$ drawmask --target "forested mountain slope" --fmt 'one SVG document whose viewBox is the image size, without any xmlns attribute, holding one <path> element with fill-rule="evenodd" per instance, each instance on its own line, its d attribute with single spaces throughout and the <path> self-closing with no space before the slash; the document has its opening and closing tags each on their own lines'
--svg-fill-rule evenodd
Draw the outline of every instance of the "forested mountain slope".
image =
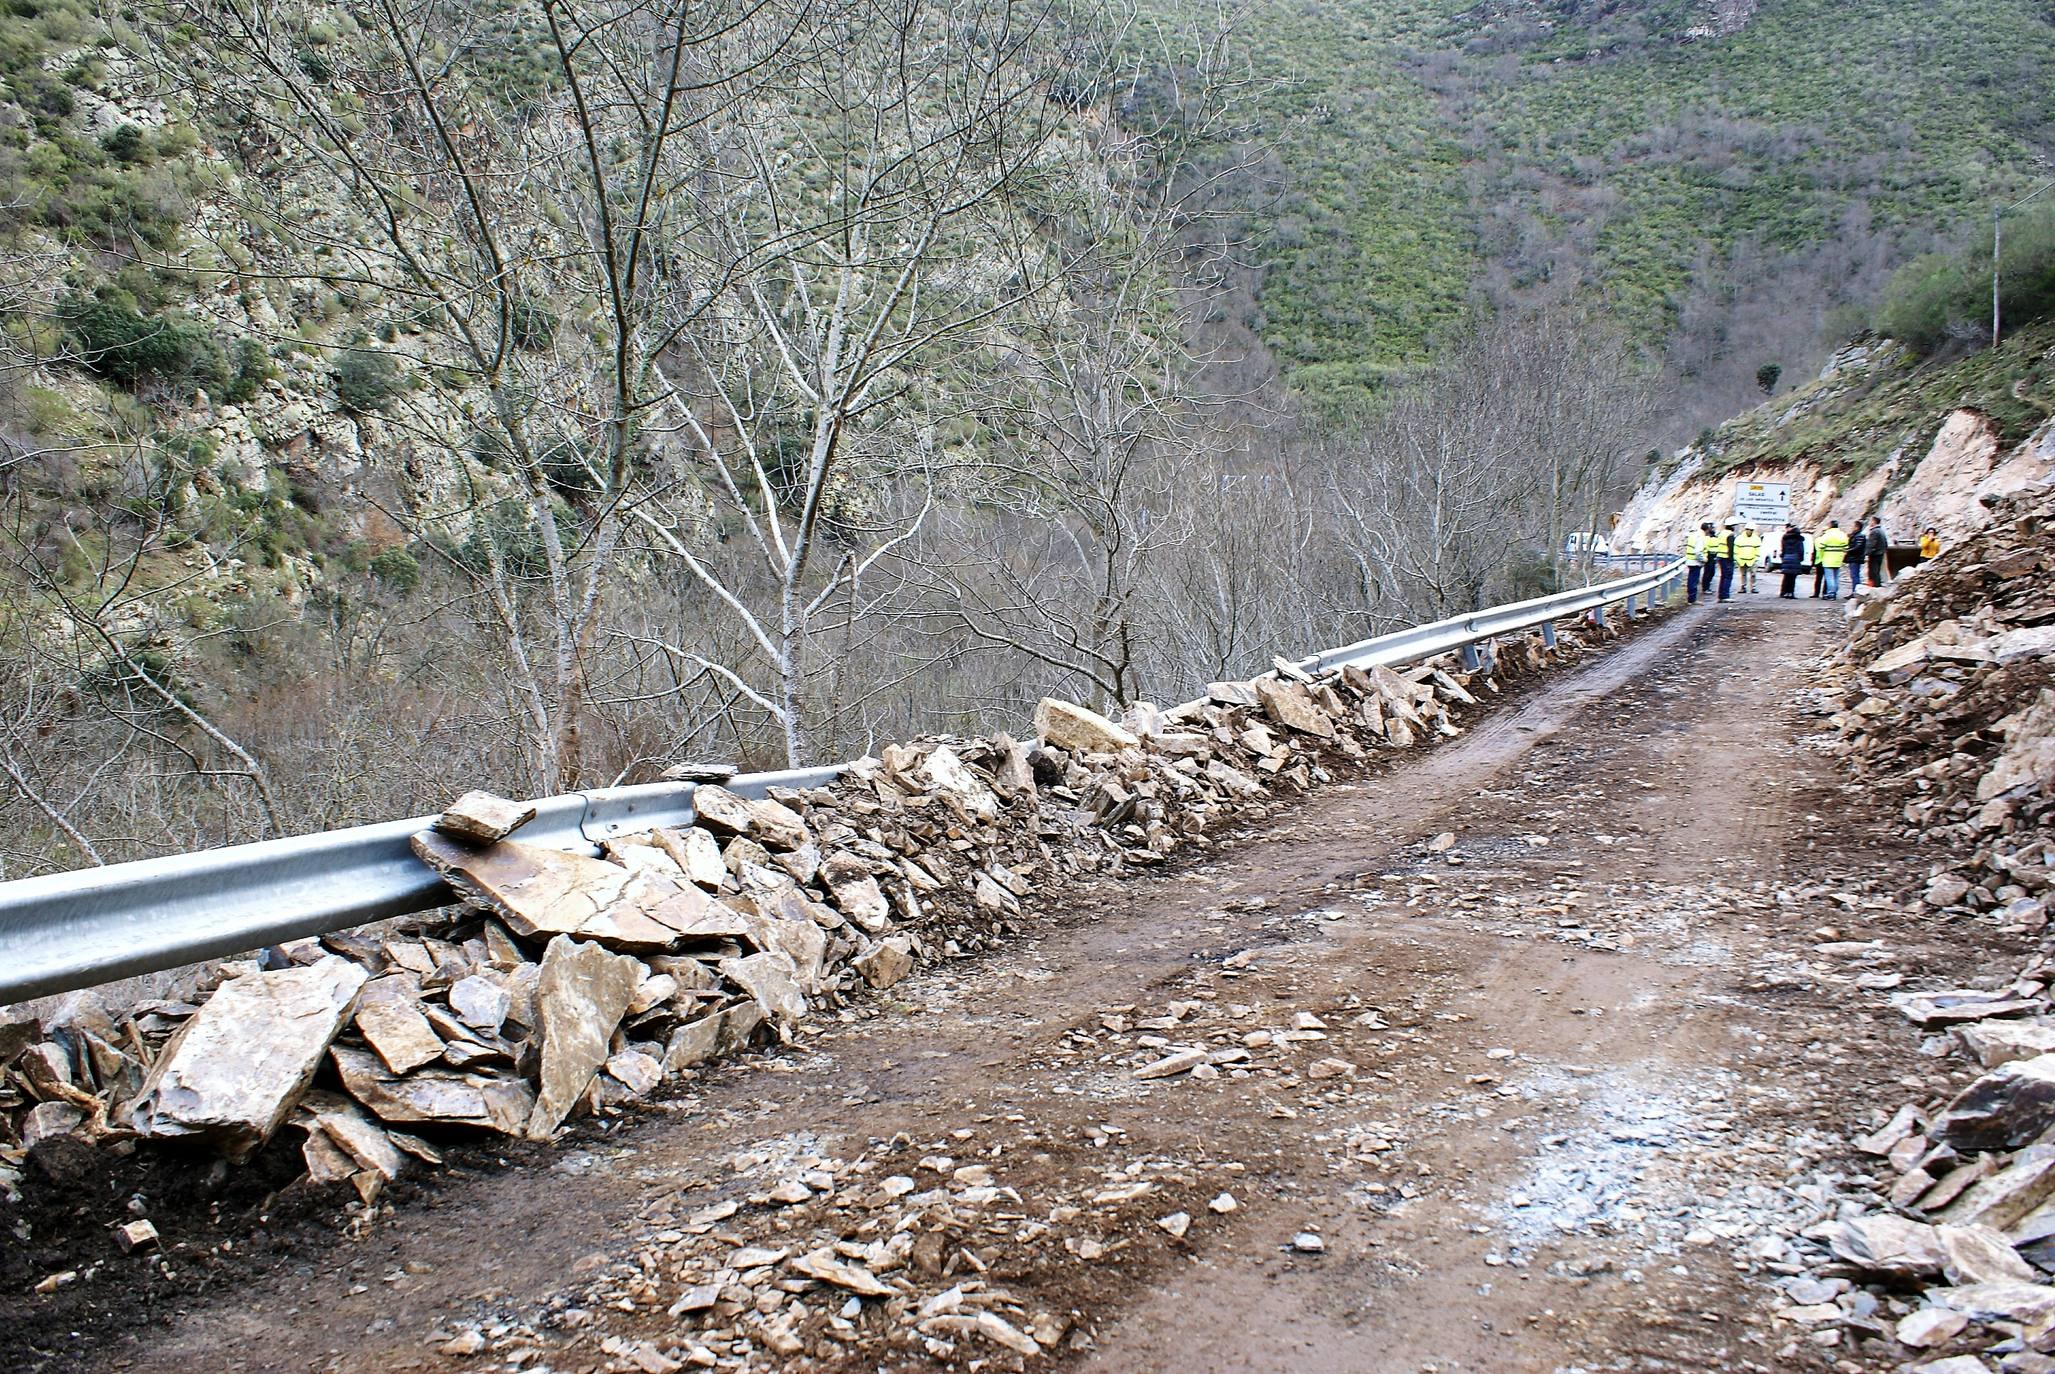
<svg viewBox="0 0 2055 1374">
<path fill-rule="evenodd" d="M 1016 5 L 1004 0 L 666 0 L 621 11 L 579 0 L 398 0 L 366 11 L 318 0 L 7 1 L 0 13 L 0 774 L 0 871 L 14 873 L 412 812 L 475 783 L 526 796 L 651 776 L 685 753 L 753 763 L 845 757 L 884 739 L 1019 720 L 1044 691 L 1100 704 L 1173 699 L 1291 652 L 1556 586 L 1571 533 L 1602 528 L 1665 425 L 1683 435 L 1751 400 L 1762 363 L 1802 376 L 1900 260 L 1984 224 L 1989 205 L 2028 186 L 2045 129 L 2054 25 L 2024 2 L 1513 5 L 1394 0 L 1207 8 L 1191 0 Z M 1935 336 L 1955 348 L 1968 276 L 1949 269 Z M 1641 354 L 1664 356 L 1677 387 L 1666 404 Z"/>
<path fill-rule="evenodd" d="M 1267 91 L 1256 126 L 1271 150 L 1264 187 L 1249 200 L 1249 253 L 1264 266 L 1250 318 L 1295 388 L 1319 409 L 1346 407 L 1391 371 L 1419 360 L 1441 331 L 1473 309 L 1567 291 L 1597 301 L 1665 355 L 1680 383 L 1678 437 L 1747 405 L 1756 368 L 1774 361 L 1796 376 L 1813 370 L 1854 327 L 1889 267 L 1929 247 L 1986 232 L 1991 208 L 2043 181 L 2055 96 L 2055 14 L 2035 0 L 1317 0 L 1254 10 L 1246 28 L 1257 71 L 1288 79 Z"/>
</svg>

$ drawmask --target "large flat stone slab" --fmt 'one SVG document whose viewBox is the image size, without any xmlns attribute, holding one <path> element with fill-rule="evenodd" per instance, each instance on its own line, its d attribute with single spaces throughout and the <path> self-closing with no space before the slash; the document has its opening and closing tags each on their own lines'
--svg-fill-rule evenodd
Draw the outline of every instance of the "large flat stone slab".
<svg viewBox="0 0 2055 1374">
<path fill-rule="evenodd" d="M 525 1133 L 536 1140 L 551 1136 L 581 1097 L 610 1052 L 610 1039 L 648 970 L 640 961 L 564 935 L 550 942 L 541 965 L 537 997 L 541 1057 L 538 1093 Z"/>
<path fill-rule="evenodd" d="M 355 963 L 330 955 L 303 967 L 249 974 L 224 982 L 163 1050 L 125 1114 L 141 1135 L 156 1137 L 204 1136 L 234 1157 L 248 1155 L 272 1136 L 306 1089 L 368 977 Z"/>
<path fill-rule="evenodd" d="M 411 840 L 415 853 L 469 899 L 496 912 L 518 937 L 545 941 L 565 934 L 627 952 L 658 953 L 699 932 L 696 927 L 716 908 L 712 898 L 698 886 L 655 871 L 630 869 L 594 858 L 508 841 L 481 847 L 458 842 L 434 832 L 422 832 Z"/>
</svg>

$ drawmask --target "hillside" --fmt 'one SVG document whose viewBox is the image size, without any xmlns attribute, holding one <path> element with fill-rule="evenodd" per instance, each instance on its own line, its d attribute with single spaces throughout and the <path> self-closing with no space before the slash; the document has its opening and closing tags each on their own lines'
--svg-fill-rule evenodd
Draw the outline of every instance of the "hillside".
<svg viewBox="0 0 2055 1374">
<path fill-rule="evenodd" d="M 1794 520 L 1806 528 L 1880 514 L 1896 543 L 1911 543 L 1919 529 L 1935 525 L 1947 545 L 1983 523 L 1982 498 L 2049 478 L 2055 464 L 2055 324 L 2042 323 L 2013 334 L 2000 348 L 1927 361 L 1893 341 L 1869 337 L 1839 349 L 1818 377 L 1703 434 L 1657 466 L 1621 515 L 1624 545 L 1652 549 L 1677 548 L 1698 520 L 1725 517 L 1738 481 L 1792 482 Z"/>
<path fill-rule="evenodd" d="M 1826 0 L 1487 0 L 1320 0 L 1250 17 L 1246 30 L 1258 72 L 1287 79 L 1265 94 L 1256 130 L 1275 152 L 1268 180 L 1249 211 L 1253 256 L 1265 265 L 1249 315 L 1293 387 L 1318 410 L 1344 408 L 1392 369 L 1420 360 L 1441 330 L 1472 309 L 1568 292 L 1599 302 L 1664 356 L 1679 384 L 1677 438 L 1750 403 L 1755 368 L 1776 361 L 1793 377 L 1812 371 L 1857 322 L 1887 269 L 1910 255 L 1985 229 L 1990 207 L 2040 182 L 2055 103 L 2055 17 L 2033 0 L 1942 0 L 1938 3 Z"/>
<path fill-rule="evenodd" d="M 653 777 L 682 755 L 758 764 L 848 756 L 883 738 L 1018 719 L 1047 691 L 1100 705 L 1172 699 L 1290 652 L 1557 586 L 1565 536 L 1612 511 L 1658 416 L 1681 437 L 1753 398 L 1758 365 L 1808 371 L 1833 307 L 1871 301 L 1885 270 L 2024 181 L 2044 115 L 2047 18 L 2011 0 L 1939 6 L 1317 4 L 1231 15 L 1155 0 L 1146 13 L 1019 13 L 1001 0 L 727 1 L 649 11 L 511 1 L 361 12 L 312 2 L 254 28 L 229 9 L 103 11 L 78 0 L 12 0 L 0 34 L 0 820 L 10 874 L 408 813 L 478 783 L 523 796 Z M 1677 399 L 1660 405 L 1634 345 L 1667 348 Z M 1907 433 L 1946 411 L 1909 400 Z"/>
</svg>

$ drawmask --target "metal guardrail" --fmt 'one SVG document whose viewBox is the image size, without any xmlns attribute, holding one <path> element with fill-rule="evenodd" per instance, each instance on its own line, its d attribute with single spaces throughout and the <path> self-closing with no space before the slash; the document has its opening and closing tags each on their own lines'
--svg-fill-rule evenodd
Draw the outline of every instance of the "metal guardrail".
<svg viewBox="0 0 2055 1374">
<path fill-rule="evenodd" d="M 458 900 L 444 882 L 412 853 L 409 840 L 436 818 L 425 816 L 0 883 L 0 1005 L 246 951 L 441 906 Z M 693 822 L 693 783 L 666 783 L 594 790 L 543 799 L 519 836 L 526 842 L 594 856 L 608 837 Z M 818 786 L 842 772 L 838 766 L 740 776 L 729 785 L 740 794 L 760 799 L 773 786 Z"/>
<path fill-rule="evenodd" d="M 0 883 L 0 1006 L 126 977 L 180 966 L 445 905 L 456 895 L 412 853 L 408 840 L 436 818 L 414 818 Z M 1624 602 L 1631 615 L 1638 599 L 1648 610 L 1671 594 L 1682 577 L 1682 561 L 1672 558 L 1651 572 L 1384 635 L 1299 660 L 1299 668 L 1317 674 L 1344 666 L 1393 666 L 1459 650 L 1474 665 L 1478 649 L 1499 637 L 1539 629 L 1553 641 L 1553 622 Z M 610 836 L 693 822 L 693 783 L 667 783 L 595 790 L 544 799 L 518 835 L 523 842 L 593 855 Z M 772 787 L 814 787 L 835 779 L 847 765 L 741 775 L 726 785 L 741 795 L 761 799 Z"/>
<path fill-rule="evenodd" d="M 1637 601 L 1646 610 L 1673 594 L 1684 575 L 1684 561 L 1672 555 L 1657 555 L 1662 561 L 1651 571 L 1407 629 L 1320 653 L 1299 661 L 1297 666 L 1309 673 L 1323 673 L 1345 666 L 1393 666 L 1452 652 L 1464 652 L 1466 662 L 1477 662 L 1476 646 L 1503 637 L 1539 628 L 1552 644 L 1554 622 L 1587 612 L 1596 615 L 1602 623 L 1606 607 L 1623 602 L 1629 615 L 1634 615 Z"/>
</svg>

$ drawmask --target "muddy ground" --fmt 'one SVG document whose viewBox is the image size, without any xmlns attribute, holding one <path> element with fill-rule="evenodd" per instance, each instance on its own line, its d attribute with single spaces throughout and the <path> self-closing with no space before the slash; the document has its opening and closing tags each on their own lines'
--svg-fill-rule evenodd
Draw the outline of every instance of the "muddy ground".
<svg viewBox="0 0 2055 1374">
<path fill-rule="evenodd" d="M 721 1336 L 821 1299 L 758 1277 L 754 1311 L 672 1311 L 731 1247 L 879 1242 L 934 1188 L 986 1210 L 947 1250 L 915 1254 L 925 1291 L 998 1301 L 1056 1351 L 1029 1364 L 1100 1372 L 1892 1369 L 1895 1346 L 1823 1346 L 1775 1318 L 1776 1239 L 1829 1214 L 1819 1176 L 1862 1171 L 1845 1132 L 1944 1085 L 1948 1064 L 1919 1056 L 1917 1034 L 1862 983 L 1891 972 L 1952 982 L 2017 962 L 1987 937 L 1908 915 L 1897 898 L 1927 873 L 1886 809 L 1840 783 L 1805 700 L 1811 662 L 1838 630 L 1824 608 L 1755 598 L 1681 615 L 1488 715 L 1459 740 L 1293 803 L 1177 867 L 1110 886 L 1000 954 L 923 970 L 880 1004 L 777 1053 L 712 1071 L 667 1100 L 546 1151 L 478 1152 L 346 1236 L 336 1199 L 223 1193 L 216 1227 L 195 1207 L 161 1259 L 115 1255 L 50 1299 L 31 1295 L 19 1260 L 0 1299 L 0 1368 L 269 1370 L 622 1369 L 730 1362 Z M 827 1350 L 752 1357 L 751 1368 L 1013 1368 L 1021 1357 L 943 1320 L 918 1331 L 852 1299 Z M 1212 1076 L 1137 1080 L 1131 1070 L 1187 1044 L 1214 1049 Z M 804 1202 L 768 1202 L 769 1185 L 794 1174 L 814 1181 Z M 1877 940 L 1858 962 L 1818 944 Z"/>
</svg>

